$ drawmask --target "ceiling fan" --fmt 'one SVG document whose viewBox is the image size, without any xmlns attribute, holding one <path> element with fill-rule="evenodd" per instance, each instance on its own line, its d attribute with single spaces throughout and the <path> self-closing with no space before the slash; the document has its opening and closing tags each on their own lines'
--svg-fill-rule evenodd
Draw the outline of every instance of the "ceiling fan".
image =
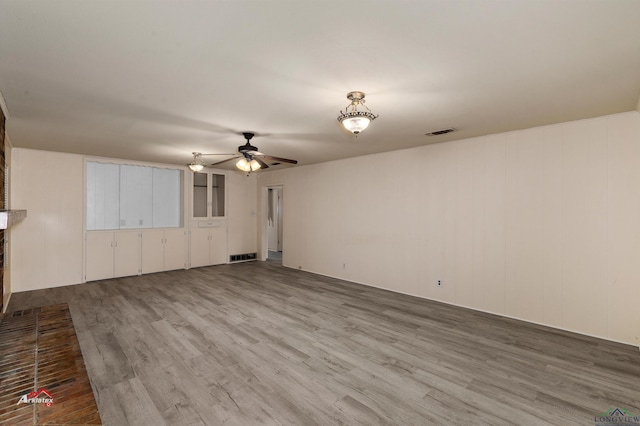
<svg viewBox="0 0 640 426">
<path fill-rule="evenodd" d="M 212 155 L 228 155 L 232 157 L 209 165 L 207 166 L 211 167 L 226 163 L 235 159 L 240 158 L 236 165 L 237 168 L 248 173 L 261 169 L 265 169 L 282 163 L 297 164 L 297 160 L 293 160 L 284 158 L 267 155 L 258 151 L 258 148 L 249 143 L 255 134 L 251 132 L 244 132 L 242 133 L 246 140 L 245 144 L 238 147 L 238 152 L 231 154 L 205 154 L 193 152 L 194 160 L 189 166 L 192 171 L 200 171 L 205 165 L 202 160 L 201 156 Z"/>
</svg>

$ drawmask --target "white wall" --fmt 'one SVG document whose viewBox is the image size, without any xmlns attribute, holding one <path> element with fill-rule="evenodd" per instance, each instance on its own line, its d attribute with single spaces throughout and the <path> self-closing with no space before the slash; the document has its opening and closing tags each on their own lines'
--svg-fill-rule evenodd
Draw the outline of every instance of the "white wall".
<svg viewBox="0 0 640 426">
<path fill-rule="evenodd" d="M 27 218 L 12 228 L 10 252 L 12 292 L 16 292 L 83 283 L 84 221 L 84 157 L 79 155 L 18 148 L 13 148 L 12 153 L 11 182 L 11 206 L 15 209 L 27 209 Z M 255 176 L 247 177 L 241 173 L 229 173 L 227 186 L 228 196 L 228 254 L 257 252 L 256 194 L 257 182 Z M 192 186 L 189 173 L 185 171 L 186 191 Z M 185 226 L 189 223 L 190 212 L 185 214 Z"/>
<path fill-rule="evenodd" d="M 284 184 L 284 265 L 436 300 L 640 346 L 640 128 L 640 113 L 633 112 L 411 149 L 259 174 L 258 189 L 275 184 Z"/>
<path fill-rule="evenodd" d="M 255 173 L 247 177 L 244 173 L 233 171 L 227 174 L 228 208 L 227 207 L 228 225 L 228 255 L 250 253 L 257 252 L 257 179 Z"/>
<path fill-rule="evenodd" d="M 27 217 L 12 229 L 11 248 L 12 292 L 16 292 L 74 284 L 82 282 L 83 262 L 83 156 L 26 149 L 14 148 L 12 152 L 11 187 L 11 208 L 27 210 Z"/>
</svg>

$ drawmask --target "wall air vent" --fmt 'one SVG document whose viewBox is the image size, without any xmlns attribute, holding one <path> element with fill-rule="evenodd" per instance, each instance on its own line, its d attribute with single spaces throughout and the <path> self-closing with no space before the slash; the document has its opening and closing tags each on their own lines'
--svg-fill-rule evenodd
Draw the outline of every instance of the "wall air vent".
<svg viewBox="0 0 640 426">
<path fill-rule="evenodd" d="M 453 132 L 457 129 L 451 128 L 446 128 L 448 129 L 444 129 L 436 131 L 428 132 L 424 134 L 427 136 L 437 136 Z"/>
</svg>

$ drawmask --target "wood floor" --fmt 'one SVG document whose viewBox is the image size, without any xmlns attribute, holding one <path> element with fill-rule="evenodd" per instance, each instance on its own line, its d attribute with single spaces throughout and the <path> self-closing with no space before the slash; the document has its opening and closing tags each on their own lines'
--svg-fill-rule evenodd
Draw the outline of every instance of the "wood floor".
<svg viewBox="0 0 640 426">
<path fill-rule="evenodd" d="M 615 406 L 640 415 L 640 352 L 637 347 L 626 346 L 289 269 L 269 262 L 249 262 L 119 279 L 12 295 L 10 310 L 48 304 L 68 302 L 104 425 L 238 425 L 277 424 L 292 425 L 373 424 L 422 425 L 441 424 L 594 425 L 594 418 Z"/>
</svg>

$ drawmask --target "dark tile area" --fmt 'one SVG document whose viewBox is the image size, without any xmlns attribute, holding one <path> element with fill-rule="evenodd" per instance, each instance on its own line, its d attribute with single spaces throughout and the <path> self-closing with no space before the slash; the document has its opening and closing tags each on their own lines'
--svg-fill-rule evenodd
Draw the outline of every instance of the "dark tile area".
<svg viewBox="0 0 640 426">
<path fill-rule="evenodd" d="M 60 304 L 37 307 L 32 307 L 5 314 L 0 317 L 0 424 L 23 425 L 60 425 L 64 424 L 87 425 L 100 425 L 101 421 L 67 304 Z"/>
</svg>

